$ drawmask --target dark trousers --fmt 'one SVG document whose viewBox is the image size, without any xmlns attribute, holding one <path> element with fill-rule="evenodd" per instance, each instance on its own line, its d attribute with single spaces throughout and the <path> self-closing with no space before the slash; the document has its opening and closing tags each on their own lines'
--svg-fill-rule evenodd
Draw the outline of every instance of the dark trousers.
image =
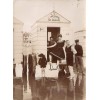
<svg viewBox="0 0 100 100">
<path fill-rule="evenodd" d="M 76 65 L 78 72 L 83 73 L 84 73 L 84 70 L 83 59 L 81 56 L 76 56 L 75 59 Z"/>
<path fill-rule="evenodd" d="M 13 77 L 16 77 L 16 64 L 13 64 Z"/>
<path fill-rule="evenodd" d="M 23 73 L 27 73 L 27 56 L 25 54 L 23 57 Z"/>
</svg>

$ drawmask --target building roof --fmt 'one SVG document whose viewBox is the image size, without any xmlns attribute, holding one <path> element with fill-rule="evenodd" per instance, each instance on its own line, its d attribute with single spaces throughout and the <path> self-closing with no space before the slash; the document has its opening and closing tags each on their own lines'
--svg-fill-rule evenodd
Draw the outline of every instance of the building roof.
<svg viewBox="0 0 100 100">
<path fill-rule="evenodd" d="M 58 13 L 54 10 L 52 12 L 45 16 L 41 18 L 37 21 L 35 22 L 42 23 L 51 23 L 49 22 L 54 23 L 65 23 L 70 24 L 71 22 Z"/>
<path fill-rule="evenodd" d="M 84 32 L 87 30 L 78 30 L 80 31 L 76 31 L 75 33 Z"/>
<path fill-rule="evenodd" d="M 24 24 L 24 23 L 15 17 L 13 17 L 13 23 L 16 24 Z"/>
</svg>

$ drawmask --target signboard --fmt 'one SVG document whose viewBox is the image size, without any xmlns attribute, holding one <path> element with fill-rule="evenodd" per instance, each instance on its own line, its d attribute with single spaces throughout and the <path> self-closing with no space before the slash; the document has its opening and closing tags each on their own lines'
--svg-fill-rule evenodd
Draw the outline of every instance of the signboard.
<svg viewBox="0 0 100 100">
<path fill-rule="evenodd" d="M 58 17 L 54 11 L 53 11 L 49 18 L 48 17 L 48 21 L 60 21 L 59 15 Z"/>
</svg>

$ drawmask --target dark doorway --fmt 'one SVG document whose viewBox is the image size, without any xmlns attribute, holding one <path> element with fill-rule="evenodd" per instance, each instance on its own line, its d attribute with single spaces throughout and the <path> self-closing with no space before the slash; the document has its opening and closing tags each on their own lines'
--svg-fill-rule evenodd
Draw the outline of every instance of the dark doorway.
<svg viewBox="0 0 100 100">
<path fill-rule="evenodd" d="M 57 42 L 57 37 L 59 33 L 60 35 L 60 27 L 47 27 L 47 42 L 50 41 L 50 37 L 52 37 L 55 42 Z M 57 62 L 57 60 L 53 55 L 52 57 L 52 62 L 55 63 Z M 47 60 L 49 61 L 50 60 L 49 57 L 49 52 L 47 52 Z"/>
<path fill-rule="evenodd" d="M 47 27 L 47 41 L 49 41 L 49 38 L 52 37 L 53 37 L 54 41 L 57 41 L 57 37 L 59 33 L 60 35 L 60 27 Z"/>
</svg>

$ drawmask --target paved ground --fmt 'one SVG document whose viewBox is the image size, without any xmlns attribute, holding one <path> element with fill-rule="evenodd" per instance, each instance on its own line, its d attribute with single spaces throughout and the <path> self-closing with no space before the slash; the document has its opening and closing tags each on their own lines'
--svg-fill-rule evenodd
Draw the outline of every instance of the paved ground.
<svg viewBox="0 0 100 100">
<path fill-rule="evenodd" d="M 53 64 L 53 68 L 54 68 L 54 70 L 50 70 L 50 65 L 49 64 L 47 64 L 47 67 L 45 68 L 45 77 L 58 77 L 58 69 L 56 69 L 56 64 Z M 22 65 L 20 64 L 16 66 L 16 77 L 22 77 Z M 39 65 L 36 66 L 36 74 L 35 77 L 39 78 L 38 77 L 41 77 L 41 69 Z M 56 69 L 56 70 L 55 69 Z M 28 72 L 28 71 L 27 72 Z"/>
<path fill-rule="evenodd" d="M 58 72 L 59 72 L 58 68 L 57 70 L 49 70 L 50 67 L 49 64 L 48 64 L 45 70 L 45 77 L 43 78 L 41 74 L 41 69 L 39 65 L 36 67 L 36 71 L 35 80 L 33 76 L 29 76 L 27 70 L 27 74 L 22 77 L 22 67 L 21 65 L 17 65 L 16 68 L 16 77 L 14 78 L 16 81 L 19 76 L 22 82 L 22 86 L 21 84 L 16 82 L 17 85 L 14 85 L 14 100 L 85 100 L 85 76 L 81 75 L 83 74 L 75 73 L 75 76 L 73 80 L 71 80 L 67 78 L 63 78 L 59 79 L 58 76 Z M 56 64 L 53 64 L 53 68 L 56 69 Z M 19 97 L 21 99 L 16 99 Z"/>
</svg>

